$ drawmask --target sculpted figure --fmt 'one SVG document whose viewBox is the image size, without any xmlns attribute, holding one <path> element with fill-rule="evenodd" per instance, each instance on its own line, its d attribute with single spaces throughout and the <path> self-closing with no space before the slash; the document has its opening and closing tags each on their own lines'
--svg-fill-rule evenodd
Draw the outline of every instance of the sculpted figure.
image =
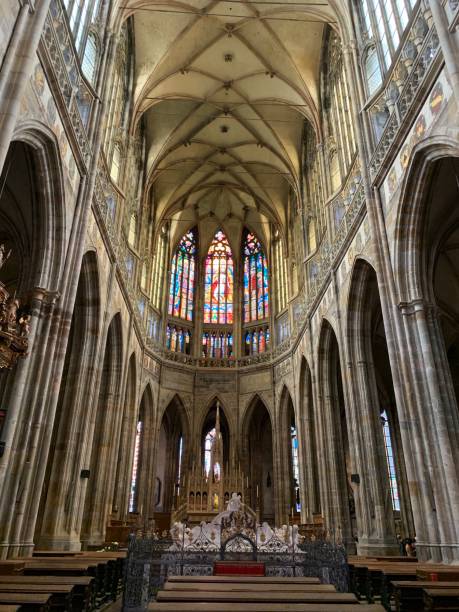
<svg viewBox="0 0 459 612">
<path fill-rule="evenodd" d="M 229 511 L 237 511 L 241 509 L 242 502 L 241 501 L 241 496 L 239 495 L 235 492 L 233 492 L 231 498 L 228 502 L 227 509 Z"/>
</svg>

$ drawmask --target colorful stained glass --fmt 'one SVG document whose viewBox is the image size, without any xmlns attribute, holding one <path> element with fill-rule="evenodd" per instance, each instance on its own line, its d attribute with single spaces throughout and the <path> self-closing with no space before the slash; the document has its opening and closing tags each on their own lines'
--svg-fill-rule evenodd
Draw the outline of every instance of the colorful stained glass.
<svg viewBox="0 0 459 612">
<path fill-rule="evenodd" d="M 298 440 L 296 428 L 294 424 L 291 427 L 291 435 L 292 457 L 292 462 L 293 482 L 295 501 L 295 508 L 296 512 L 300 512 L 301 508 L 300 502 L 299 485 L 299 463 L 298 444 Z"/>
<path fill-rule="evenodd" d="M 172 261 L 171 270 L 169 300 L 169 306 L 168 311 L 169 315 L 191 321 L 193 317 L 195 274 L 197 243 L 195 230 L 190 230 L 182 238 L 177 248 Z"/>
<path fill-rule="evenodd" d="M 269 349 L 269 328 L 264 326 L 263 328 L 257 328 L 246 331 L 244 338 L 244 351 L 247 356 L 265 352 Z"/>
<path fill-rule="evenodd" d="M 269 316 L 268 279 L 268 271 L 266 258 L 264 252 L 260 243 L 256 236 L 246 230 L 243 244 L 244 268 L 243 285 L 244 283 L 243 299 L 244 323 L 265 319 Z"/>
<path fill-rule="evenodd" d="M 232 333 L 212 331 L 204 331 L 202 339 L 202 355 L 203 357 L 219 359 L 231 357 L 233 350 L 233 340 Z"/>
<path fill-rule="evenodd" d="M 175 325 L 168 324 L 166 328 L 166 348 L 174 352 L 180 352 L 190 354 L 191 346 L 191 331 L 174 326 Z"/>
<path fill-rule="evenodd" d="M 216 234 L 207 254 L 205 265 L 204 321 L 204 323 L 227 324 L 233 324 L 233 302 L 234 280 L 234 267 L 231 249 L 228 241 L 224 233 L 220 229 Z"/>
</svg>

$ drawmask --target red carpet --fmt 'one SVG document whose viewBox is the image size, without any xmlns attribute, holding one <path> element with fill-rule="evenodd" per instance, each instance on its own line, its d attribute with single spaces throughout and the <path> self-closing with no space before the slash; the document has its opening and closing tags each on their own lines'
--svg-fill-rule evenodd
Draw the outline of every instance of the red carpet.
<svg viewBox="0 0 459 612">
<path fill-rule="evenodd" d="M 265 567 L 263 563 L 255 562 L 220 561 L 222 562 L 215 562 L 213 572 L 215 576 L 232 575 L 255 576 L 265 576 Z"/>
</svg>

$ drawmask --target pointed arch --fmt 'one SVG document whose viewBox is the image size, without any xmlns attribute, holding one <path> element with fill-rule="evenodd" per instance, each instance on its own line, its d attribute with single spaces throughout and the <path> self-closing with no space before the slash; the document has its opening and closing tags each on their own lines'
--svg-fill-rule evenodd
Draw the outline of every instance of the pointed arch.
<svg viewBox="0 0 459 612">
<path fill-rule="evenodd" d="M 208 250 L 205 262 L 204 293 L 204 324 L 233 324 L 234 276 L 234 266 L 233 255 L 227 236 L 220 228 L 215 234 L 214 238 Z"/>
<path fill-rule="evenodd" d="M 176 248 L 171 265 L 168 314 L 171 316 L 183 319 L 192 322 L 194 315 L 195 283 L 196 271 L 197 241 L 197 228 L 193 228 L 185 233 Z"/>
<path fill-rule="evenodd" d="M 84 461 L 84 453 L 80 441 L 84 439 L 86 424 L 90 418 L 89 408 L 85 392 L 94 381 L 94 371 L 91 365 L 96 361 L 97 341 L 101 315 L 99 273 L 96 252 L 88 251 L 83 255 L 67 345 L 65 351 L 64 364 L 59 391 L 44 482 L 42 488 L 38 519 L 35 530 L 35 540 L 37 544 L 49 548 L 55 544 L 60 546 L 79 547 L 79 523 L 78 518 L 74 529 L 69 529 L 68 517 L 76 515 L 76 507 L 80 504 L 84 491 L 83 484 L 79 478 L 75 487 L 74 474 L 79 473 Z M 56 505 L 66 509 L 62 512 L 56 512 Z M 72 507 L 68 505 L 67 499 L 72 499 Z"/>
<path fill-rule="evenodd" d="M 115 472 L 112 467 L 116 462 L 116 455 L 118 448 L 121 425 L 120 395 L 121 391 L 123 360 L 123 344 L 121 315 L 118 311 L 112 318 L 106 332 L 98 399 L 95 406 L 95 423 L 90 465 L 90 471 L 91 477 L 88 484 L 85 507 L 85 518 L 83 532 L 83 539 L 86 545 L 99 545 L 105 540 L 105 533 L 109 515 L 112 510 Z"/>
<path fill-rule="evenodd" d="M 250 401 L 243 418 L 241 432 L 242 449 L 241 463 L 244 473 L 249 478 L 250 487 L 247 492 L 249 504 L 253 509 L 259 506 L 261 520 L 273 523 L 276 517 L 275 501 L 276 497 L 276 484 L 278 480 L 275 473 L 273 446 L 273 433 L 272 416 L 266 404 L 259 395 L 255 394 Z"/>
<path fill-rule="evenodd" d="M 9 173 L 19 172 L 19 183 L 23 182 L 26 175 L 33 183 L 33 190 L 28 197 L 18 198 L 19 206 L 23 201 L 29 209 L 22 213 L 21 234 L 27 222 L 27 218 L 31 215 L 33 237 L 30 241 L 30 254 L 23 254 L 24 261 L 30 261 L 27 272 L 33 276 L 25 281 L 27 290 L 34 285 L 56 291 L 59 284 L 65 259 L 63 254 L 66 243 L 65 236 L 65 207 L 66 201 L 61 157 L 56 136 L 48 126 L 36 121 L 27 121 L 22 123 L 15 133 L 9 149 L 2 173 L 2 184 Z M 23 150 L 28 169 L 21 171 L 20 164 L 13 160 L 18 149 Z"/>
<path fill-rule="evenodd" d="M 255 233 L 245 228 L 242 237 L 243 271 L 243 319 L 244 323 L 248 323 L 265 319 L 269 316 L 269 288 L 267 259 L 263 248 Z"/>
<path fill-rule="evenodd" d="M 153 497 L 154 512 L 171 513 L 174 503 L 180 492 L 185 486 L 185 482 L 188 470 L 190 452 L 189 448 L 190 442 L 190 428 L 186 411 L 183 402 L 178 394 L 175 394 L 168 403 L 159 422 L 157 437 L 154 488 Z"/>
<path fill-rule="evenodd" d="M 200 448 L 203 465 L 205 464 L 205 455 L 204 457 L 206 435 L 215 427 L 216 415 L 216 407 L 218 402 L 220 417 L 220 425 L 223 443 L 223 460 L 225 465 L 229 466 L 230 459 L 231 455 L 230 451 L 231 441 L 231 431 L 229 422 L 225 408 L 217 394 L 207 403 L 207 409 L 203 412 L 200 429 Z"/>
<path fill-rule="evenodd" d="M 149 381 L 143 390 L 136 417 L 135 432 L 132 440 L 131 438 L 132 458 L 130 464 L 131 469 L 130 474 L 128 509 L 129 513 L 137 513 L 145 517 L 153 516 L 154 508 L 150 507 L 153 482 L 152 474 L 153 462 L 153 453 L 151 452 L 150 443 L 154 426 L 154 402 L 152 389 Z"/>
<path fill-rule="evenodd" d="M 299 396 L 300 400 L 298 424 L 299 437 L 305 441 L 300 447 L 300 451 L 304 467 L 305 488 L 304 495 L 306 502 L 305 514 L 308 519 L 312 519 L 314 514 L 320 514 L 321 510 L 320 501 L 318 457 L 317 438 L 317 412 L 315 408 L 313 390 L 313 378 L 311 369 L 305 356 L 302 356 L 300 365 Z"/>
<path fill-rule="evenodd" d="M 133 450 L 132 441 L 135 436 L 138 412 L 137 407 L 137 396 L 138 372 L 136 354 L 132 352 L 128 361 L 126 384 L 124 394 L 123 419 L 121 429 L 120 445 L 118 454 L 117 469 L 115 483 L 113 511 L 121 520 L 125 520 L 127 515 L 129 499 L 129 491 L 131 476 L 131 467 L 133 459 Z"/>
<path fill-rule="evenodd" d="M 351 500 L 352 490 L 350 486 L 351 463 L 350 450 L 345 408 L 344 390 L 341 366 L 341 353 L 336 334 L 331 323 L 325 317 L 321 323 L 318 347 L 317 363 L 320 424 L 319 449 L 321 493 L 321 503 L 325 520 L 328 525 L 340 528 L 344 541 L 350 546 L 353 541 L 351 522 L 351 515 L 356 514 Z"/>
</svg>

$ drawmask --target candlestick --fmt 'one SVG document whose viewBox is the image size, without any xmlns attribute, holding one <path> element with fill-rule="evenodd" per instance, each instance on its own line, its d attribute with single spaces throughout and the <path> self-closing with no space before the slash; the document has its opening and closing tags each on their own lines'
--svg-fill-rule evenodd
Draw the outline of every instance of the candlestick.
<svg viewBox="0 0 459 612">
<path fill-rule="evenodd" d="M 257 484 L 256 489 L 256 494 L 258 500 L 259 494 L 259 488 Z"/>
</svg>

